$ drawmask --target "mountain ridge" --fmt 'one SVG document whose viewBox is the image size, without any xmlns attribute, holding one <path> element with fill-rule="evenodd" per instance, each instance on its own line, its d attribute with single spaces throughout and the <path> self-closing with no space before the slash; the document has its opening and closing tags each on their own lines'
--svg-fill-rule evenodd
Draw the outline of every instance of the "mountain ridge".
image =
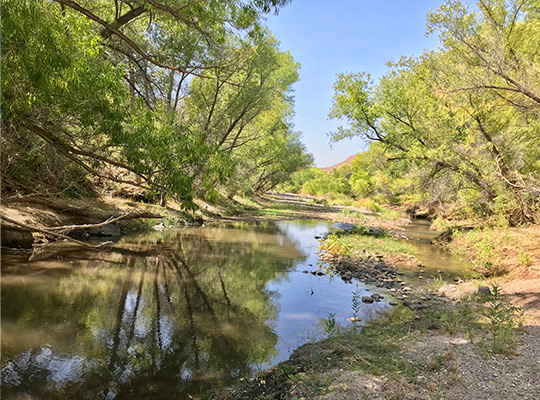
<svg viewBox="0 0 540 400">
<path fill-rule="evenodd" d="M 350 165 L 354 159 L 358 156 L 359 153 L 350 156 L 345 160 L 337 164 L 330 166 L 331 167 L 319 168 L 319 169 L 323 171 L 331 172 L 340 167 L 344 165 Z"/>
</svg>

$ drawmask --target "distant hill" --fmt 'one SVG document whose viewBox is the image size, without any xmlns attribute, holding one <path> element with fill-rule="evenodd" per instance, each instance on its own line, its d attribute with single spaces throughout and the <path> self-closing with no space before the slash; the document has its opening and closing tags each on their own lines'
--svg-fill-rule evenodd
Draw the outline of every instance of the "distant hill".
<svg viewBox="0 0 540 400">
<path fill-rule="evenodd" d="M 344 161 L 329 167 L 323 168 L 318 168 L 323 171 L 331 172 L 336 169 L 344 165 L 351 164 L 353 160 L 357 157 L 358 154 L 356 154 L 349 157 Z"/>
</svg>

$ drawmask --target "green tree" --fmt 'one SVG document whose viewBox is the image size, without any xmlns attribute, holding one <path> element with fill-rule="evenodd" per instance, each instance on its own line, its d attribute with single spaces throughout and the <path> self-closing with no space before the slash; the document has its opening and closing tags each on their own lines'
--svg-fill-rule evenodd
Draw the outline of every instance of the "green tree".
<svg viewBox="0 0 540 400">
<path fill-rule="evenodd" d="M 270 43 L 260 24 L 261 15 L 268 12 L 277 12 L 288 0 L 220 1 L 174 1 L 168 0 L 96 1 L 82 4 L 69 0 L 52 1 L 3 1 L 2 24 L 2 89 L 3 119 L 2 171 L 5 193 L 70 191 L 79 194 L 89 187 L 90 176 L 106 181 L 137 186 L 154 193 L 170 193 L 182 201 L 185 207 L 193 207 L 193 194 L 212 190 L 216 181 L 223 181 L 232 174 L 233 164 L 219 140 L 209 140 L 208 131 L 195 124 L 185 109 L 188 97 L 195 97 L 197 80 L 228 87 L 219 93 L 219 104 L 236 105 L 235 112 L 250 98 L 265 103 L 259 108 L 255 106 L 244 112 L 233 128 L 278 104 L 269 100 L 278 80 L 283 78 L 282 89 L 296 79 L 296 68 L 289 62 L 289 71 L 282 69 L 269 78 L 271 88 L 257 98 L 256 80 L 272 73 L 263 69 L 263 60 L 291 57 L 278 52 L 276 43 Z M 238 131 L 224 129 L 221 139 L 238 136 Z M 237 94 L 233 89 L 239 85 L 243 88 Z M 253 78 L 249 71 L 258 71 Z"/>
<path fill-rule="evenodd" d="M 392 69 L 375 86 L 368 74 L 343 74 L 338 77 L 331 117 L 345 119 L 350 123 L 332 134 L 333 141 L 357 134 L 382 145 L 387 160 L 400 166 L 394 169 L 403 178 L 416 180 L 416 190 L 427 195 L 435 202 L 461 202 L 467 208 L 483 216 L 495 214 L 503 215 L 511 225 L 534 221 L 534 208 L 540 194 L 538 183 L 539 106 L 532 82 L 540 82 L 539 64 L 527 38 L 538 37 L 538 26 L 532 17 L 539 14 L 537 4 L 531 1 L 479 3 L 480 14 L 469 13 L 461 2 L 450 1 L 429 16 L 431 28 L 440 30 L 442 49 L 416 58 L 404 58 L 390 65 Z M 370 177 L 357 174 L 357 184 L 369 188 Z"/>
</svg>

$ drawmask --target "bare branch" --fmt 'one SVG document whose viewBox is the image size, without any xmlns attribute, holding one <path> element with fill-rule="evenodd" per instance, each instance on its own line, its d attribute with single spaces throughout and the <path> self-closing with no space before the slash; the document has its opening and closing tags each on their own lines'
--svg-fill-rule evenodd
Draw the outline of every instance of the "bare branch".
<svg viewBox="0 0 540 400">
<path fill-rule="evenodd" d="M 0 214 L 2 221 L 6 221 L 10 224 L 27 231 L 32 232 L 37 232 L 42 233 L 53 236 L 58 238 L 67 240 L 88 248 L 95 249 L 104 248 L 102 247 L 113 245 L 113 242 L 108 241 L 95 245 L 89 244 L 70 237 L 66 235 L 52 231 L 47 229 L 22 223 L 14 220 L 2 214 Z"/>
</svg>

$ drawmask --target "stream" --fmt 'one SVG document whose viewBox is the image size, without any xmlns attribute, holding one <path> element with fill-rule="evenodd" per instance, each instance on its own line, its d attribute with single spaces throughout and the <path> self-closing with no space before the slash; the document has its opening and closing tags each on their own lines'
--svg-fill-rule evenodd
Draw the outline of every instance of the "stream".
<svg viewBox="0 0 540 400">
<path fill-rule="evenodd" d="M 318 237 L 339 228 L 340 224 L 323 221 L 283 221 L 279 222 L 225 223 L 206 227 L 177 229 L 123 237 L 113 251 L 89 251 L 62 241 L 33 252 L 2 252 L 2 394 L 5 399 L 32 398 L 125 399 L 129 398 L 184 399 L 196 397 L 208 390 L 227 387 L 240 379 L 287 359 L 296 348 L 307 342 L 320 340 L 326 336 L 325 320 L 331 314 L 339 324 L 350 325 L 352 294 L 369 295 L 376 292 L 385 296 L 381 302 L 363 304 L 357 315 L 364 323 L 391 308 L 386 291 L 360 282 L 346 283 L 337 276 L 311 274 L 322 266 L 317 257 Z M 448 278 L 463 274 L 464 262 L 427 242 L 432 234 L 422 222 L 416 222 L 406 230 L 428 275 L 442 268 Z M 406 279 L 415 279 L 415 273 L 411 270 Z"/>
</svg>

